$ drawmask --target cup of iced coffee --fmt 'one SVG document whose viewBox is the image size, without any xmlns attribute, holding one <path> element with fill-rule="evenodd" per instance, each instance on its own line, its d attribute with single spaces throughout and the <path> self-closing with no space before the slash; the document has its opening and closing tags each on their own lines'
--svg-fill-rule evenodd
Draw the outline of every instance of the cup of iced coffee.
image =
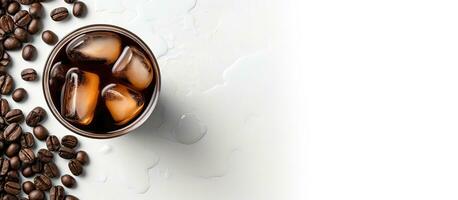
<svg viewBox="0 0 458 200">
<path fill-rule="evenodd" d="M 113 25 L 90 25 L 76 30 L 67 35 L 57 44 L 48 57 L 43 74 L 43 88 L 46 101 L 51 111 L 61 124 L 72 131 L 83 136 L 102 139 L 120 136 L 130 132 L 144 123 L 151 114 L 157 103 L 161 84 L 159 68 L 155 56 L 146 44 L 139 37 L 127 30 Z"/>
</svg>

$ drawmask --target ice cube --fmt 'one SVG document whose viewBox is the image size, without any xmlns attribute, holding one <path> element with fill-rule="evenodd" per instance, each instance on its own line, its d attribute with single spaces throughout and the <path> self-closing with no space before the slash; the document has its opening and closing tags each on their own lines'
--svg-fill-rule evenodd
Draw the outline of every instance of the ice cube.
<svg viewBox="0 0 458 200">
<path fill-rule="evenodd" d="M 121 38 L 117 35 L 113 33 L 107 32 L 93 32 L 84 34 L 72 40 L 68 45 L 66 49 L 66 53 L 71 60 L 75 62 L 82 61 L 92 61 L 103 62 L 106 64 L 110 64 L 114 63 L 119 56 L 121 51 Z"/>
<path fill-rule="evenodd" d="M 65 80 L 65 76 L 67 71 L 69 68 L 68 66 L 60 62 L 56 62 L 58 63 L 54 64 L 51 70 L 50 75 L 50 84 L 53 86 L 58 86 L 59 84 L 61 87 Z"/>
<path fill-rule="evenodd" d="M 99 83 L 100 81 L 98 75 L 93 73 L 80 70 L 77 68 L 71 68 L 66 75 L 65 82 L 61 96 L 61 113 L 67 120 L 83 125 L 87 125 L 91 123 L 94 116 L 95 109 L 97 104 L 99 93 Z"/>
<path fill-rule="evenodd" d="M 102 91 L 102 96 L 103 100 L 111 115 L 114 120 L 116 125 L 121 125 L 125 124 L 137 116 L 141 112 L 144 105 L 144 99 L 140 93 L 126 86 L 119 84 L 108 84 Z"/>
<path fill-rule="evenodd" d="M 134 89 L 141 90 L 147 88 L 153 79 L 153 71 L 151 63 L 149 60 L 141 51 L 134 47 L 126 46 L 121 54 L 121 55 L 113 66 L 112 71 L 115 77 L 121 78 L 126 80 Z"/>
</svg>

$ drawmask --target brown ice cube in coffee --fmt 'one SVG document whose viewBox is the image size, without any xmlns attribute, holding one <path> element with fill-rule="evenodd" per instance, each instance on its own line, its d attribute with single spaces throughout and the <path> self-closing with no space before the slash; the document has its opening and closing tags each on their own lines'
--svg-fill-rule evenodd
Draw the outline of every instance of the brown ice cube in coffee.
<svg viewBox="0 0 458 200">
<path fill-rule="evenodd" d="M 122 45 L 121 38 L 117 35 L 113 33 L 107 32 L 92 32 L 90 33 L 84 34 L 72 40 L 68 45 L 66 49 L 67 56 L 74 62 L 83 61 L 90 61 L 101 62 L 107 64 L 113 64 L 119 56 L 122 49 Z"/>
<path fill-rule="evenodd" d="M 65 79 L 66 73 L 69 68 L 66 64 L 65 66 L 62 62 L 56 62 L 51 69 L 50 74 L 50 85 L 54 87 L 60 86 L 64 83 Z"/>
<path fill-rule="evenodd" d="M 99 93 L 99 85 L 100 81 L 98 75 L 93 73 L 80 70 L 77 68 L 71 68 L 66 75 L 65 82 L 61 96 L 61 113 L 63 117 L 69 121 L 83 125 L 87 125 L 91 123 L 93 119 L 98 99 Z"/>
<path fill-rule="evenodd" d="M 153 79 L 153 69 L 151 63 L 147 57 L 141 51 L 134 47 L 126 46 L 120 56 L 114 65 L 112 69 L 114 76 L 125 80 L 135 89 L 139 90 L 139 91 L 144 89 L 148 87 Z"/>
<path fill-rule="evenodd" d="M 144 105 L 144 99 L 140 93 L 126 86 L 119 84 L 108 84 L 102 91 L 102 98 L 106 106 L 115 122 L 116 125 L 121 125 L 125 124 L 137 116 L 141 112 Z"/>
</svg>

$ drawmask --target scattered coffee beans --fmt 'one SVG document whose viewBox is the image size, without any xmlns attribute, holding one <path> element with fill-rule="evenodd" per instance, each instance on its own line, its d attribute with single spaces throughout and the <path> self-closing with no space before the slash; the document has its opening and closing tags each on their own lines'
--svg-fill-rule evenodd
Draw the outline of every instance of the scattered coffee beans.
<svg viewBox="0 0 458 200">
<path fill-rule="evenodd" d="M 68 188 L 73 188 L 75 186 L 76 182 L 76 181 L 71 175 L 65 174 L 67 175 L 63 175 L 61 178 L 61 180 L 62 184 Z"/>
<path fill-rule="evenodd" d="M 89 159 L 88 154 L 84 151 L 78 151 L 76 155 L 76 158 L 75 159 L 79 161 L 82 165 L 86 165 L 89 161 Z"/>
<path fill-rule="evenodd" d="M 17 102 L 21 102 L 23 100 L 27 97 L 27 93 L 25 89 L 23 88 L 18 88 L 16 89 L 15 89 L 12 95 L 12 99 Z"/>
<path fill-rule="evenodd" d="M 58 137 L 54 135 L 50 135 L 46 140 L 46 143 L 48 150 L 53 151 L 58 151 L 60 147 L 60 143 Z"/>
<path fill-rule="evenodd" d="M 78 176 L 82 174 L 83 172 L 83 168 L 80 162 L 74 159 L 72 160 L 68 163 L 68 166 L 70 170 L 73 175 Z"/>
<path fill-rule="evenodd" d="M 32 20 L 27 28 L 27 31 L 31 34 L 35 34 L 40 30 L 41 26 L 41 21 L 37 19 L 32 19 Z"/>
<path fill-rule="evenodd" d="M 27 68 L 25 69 L 21 72 L 21 76 L 23 80 L 28 81 L 33 81 L 37 80 L 38 74 L 37 76 L 37 72 L 33 69 L 31 68 Z"/>
<path fill-rule="evenodd" d="M 57 35 L 53 32 L 49 30 L 47 30 L 42 33 L 42 40 L 46 43 L 50 45 L 53 45 L 57 42 L 58 38 L 57 40 Z"/>
<path fill-rule="evenodd" d="M 65 196 L 65 192 L 63 187 L 61 186 L 55 186 L 51 188 L 50 193 L 50 200 L 63 200 Z"/>
<path fill-rule="evenodd" d="M 75 148 L 78 144 L 78 140 L 75 136 L 69 135 L 65 135 L 67 136 L 62 137 L 62 145 L 63 145 L 70 148 Z"/>
<path fill-rule="evenodd" d="M 19 123 L 23 121 L 24 120 L 24 116 L 23 112 L 19 109 L 13 109 L 8 112 L 7 113 L 4 117 L 7 122 L 11 124 L 12 123 Z M 18 126 L 19 128 L 21 127 L 19 126 Z"/>
<path fill-rule="evenodd" d="M 59 156 L 65 159 L 71 159 L 75 158 L 76 154 L 74 150 L 65 146 L 61 146 L 61 148 L 59 150 Z"/>
<path fill-rule="evenodd" d="M 39 175 L 34 178 L 34 183 L 37 189 L 41 190 L 42 191 L 46 191 L 50 189 L 52 187 L 52 183 L 50 178 L 44 175 Z"/>
<path fill-rule="evenodd" d="M 52 152 L 46 149 L 40 149 L 38 152 L 38 158 L 41 162 L 46 163 L 50 162 L 52 161 L 54 156 Z"/>
<path fill-rule="evenodd" d="M 68 13 L 69 15 L 67 8 L 63 7 L 58 7 L 60 8 L 56 8 L 52 10 L 50 14 L 51 18 L 55 21 L 61 21 L 65 19 L 66 17 L 67 19 Z"/>
<path fill-rule="evenodd" d="M 29 38 L 29 33 L 23 28 L 17 27 L 14 31 L 14 37 L 20 41 L 21 42 L 27 42 Z"/>
<path fill-rule="evenodd" d="M 66 195 L 64 199 L 65 200 L 80 200 L 76 197 L 71 195 Z"/>
<path fill-rule="evenodd" d="M 30 181 L 26 181 L 22 184 L 22 188 L 24 192 L 24 193 L 29 194 L 34 190 L 35 190 L 35 186 L 34 183 L 33 183 Z"/>
<path fill-rule="evenodd" d="M 18 2 L 14 1 L 13 1 L 8 5 L 7 10 L 8 14 L 13 15 L 17 13 L 21 8 L 21 6 Z"/>
<path fill-rule="evenodd" d="M 29 200 L 43 200 L 45 199 L 45 195 L 43 191 L 37 190 L 33 190 L 33 191 L 29 193 Z"/>
<path fill-rule="evenodd" d="M 13 18 L 16 25 L 20 27 L 27 27 L 30 22 L 31 22 L 32 18 L 28 11 L 24 10 L 20 10 L 15 14 Z"/>
<path fill-rule="evenodd" d="M 47 136 L 48 138 L 49 133 L 47 129 L 45 127 L 41 125 L 38 125 L 33 128 L 33 133 L 37 139 L 42 141 L 46 140 Z"/>
<path fill-rule="evenodd" d="M 41 107 L 36 107 L 27 115 L 26 120 L 26 124 L 29 126 L 34 127 L 38 125 L 46 116 L 46 111 Z M 0 105 L 0 112 L 1 110 L 1 103 Z"/>
<path fill-rule="evenodd" d="M 43 174 L 50 178 L 54 178 L 59 176 L 60 174 L 59 170 L 55 163 L 51 162 L 44 164 L 43 169 Z"/>
<path fill-rule="evenodd" d="M 43 8 L 42 4 L 38 2 L 33 3 L 30 7 L 29 10 L 30 15 L 34 18 L 40 18 L 42 14 Z"/>
<path fill-rule="evenodd" d="M 81 1 L 77 1 L 73 6 L 73 15 L 76 17 L 80 17 L 84 15 L 86 9 L 86 5 L 82 2 Z"/>
<path fill-rule="evenodd" d="M 4 74 L 0 74 L 0 93 L 4 95 L 10 94 L 13 88 L 13 84 L 14 84 L 12 77 L 9 74 L 5 73 Z"/>
<path fill-rule="evenodd" d="M 32 45 L 28 44 L 30 45 L 26 45 L 22 50 L 22 55 L 23 59 L 29 61 L 33 59 L 36 53 L 36 48 Z"/>
</svg>

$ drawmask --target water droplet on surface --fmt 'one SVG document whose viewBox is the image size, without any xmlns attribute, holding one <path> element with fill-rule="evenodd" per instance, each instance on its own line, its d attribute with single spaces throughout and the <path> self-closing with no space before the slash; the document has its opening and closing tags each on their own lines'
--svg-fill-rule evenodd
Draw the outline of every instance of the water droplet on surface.
<svg viewBox="0 0 458 200">
<path fill-rule="evenodd" d="M 187 113 L 189 114 L 183 114 L 179 119 L 176 126 L 173 131 L 173 136 L 175 140 L 183 144 L 193 144 L 199 141 L 204 137 L 207 132 L 207 127 L 201 123 L 201 121 L 193 114 Z"/>
</svg>

